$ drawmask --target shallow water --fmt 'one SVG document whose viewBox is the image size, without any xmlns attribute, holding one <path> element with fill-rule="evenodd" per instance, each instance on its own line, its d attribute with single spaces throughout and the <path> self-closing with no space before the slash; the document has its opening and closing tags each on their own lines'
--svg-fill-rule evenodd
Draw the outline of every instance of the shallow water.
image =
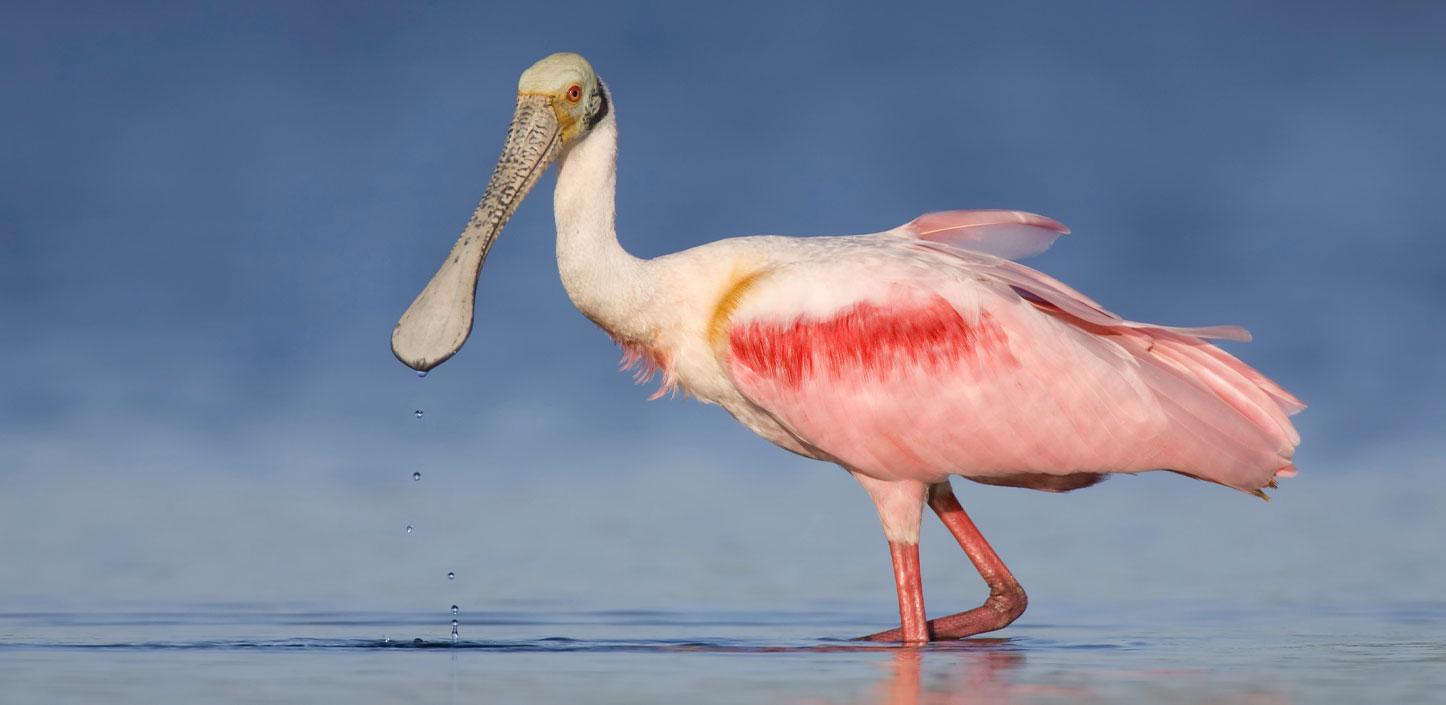
<svg viewBox="0 0 1446 705">
<path fill-rule="evenodd" d="M 463 614 L 462 641 L 450 644 L 447 624 L 433 615 L 375 612 L 269 611 L 260 606 L 168 612 L 94 613 L 17 612 L 0 615 L 0 677 L 7 702 L 247 702 L 812 703 L 1045 703 L 1064 702 L 1281 703 L 1446 701 L 1446 603 L 1239 609 L 1223 604 L 1177 603 L 1037 607 L 1001 635 L 915 649 L 857 644 L 846 638 L 879 628 L 889 615 L 846 609 L 762 612 L 540 611 Z"/>
<path fill-rule="evenodd" d="M 0 582 L 0 703 L 308 702 L 743 703 L 1394 703 L 1446 702 L 1446 570 L 1439 559 L 1446 492 L 1435 474 L 1350 474 L 1293 482 L 1271 503 L 1162 476 L 1119 478 L 1094 491 L 1058 496 L 960 486 L 973 512 L 1032 596 L 1028 613 L 996 636 L 918 650 L 858 645 L 846 640 L 896 623 L 892 582 L 876 521 L 857 488 L 825 473 L 778 474 L 762 489 L 745 476 L 695 472 L 572 484 L 564 498 L 526 486 L 424 482 L 414 507 L 388 488 L 367 492 L 299 487 L 246 494 L 211 478 L 181 478 L 111 503 L 126 488 L 97 481 L 53 497 L 17 481 L 0 498 L 0 551 L 8 577 Z M 924 523 L 925 594 L 934 615 L 978 604 L 984 588 L 937 521 Z M 450 604 L 460 604 L 460 642 L 450 645 Z M 15 520 L 36 506 L 52 508 L 43 524 Z M 645 502 L 641 496 L 688 497 L 689 502 Z"/>
</svg>

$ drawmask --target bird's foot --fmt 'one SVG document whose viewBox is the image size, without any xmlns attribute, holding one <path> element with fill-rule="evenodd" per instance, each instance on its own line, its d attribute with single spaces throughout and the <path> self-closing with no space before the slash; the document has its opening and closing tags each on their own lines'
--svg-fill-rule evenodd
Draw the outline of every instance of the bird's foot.
<svg viewBox="0 0 1446 705">
<path fill-rule="evenodd" d="M 1004 628 L 1017 619 L 1027 608 L 1027 597 L 1023 589 L 1016 584 L 996 591 L 986 600 L 985 604 L 970 610 L 927 621 L 930 641 L 957 640 Z M 903 633 L 900 627 L 857 638 L 856 641 L 897 642 L 903 641 Z"/>
</svg>

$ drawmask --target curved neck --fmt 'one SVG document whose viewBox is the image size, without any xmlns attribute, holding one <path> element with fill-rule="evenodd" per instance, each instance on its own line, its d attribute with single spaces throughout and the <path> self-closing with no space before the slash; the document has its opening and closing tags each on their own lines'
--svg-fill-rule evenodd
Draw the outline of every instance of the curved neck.
<svg viewBox="0 0 1446 705">
<path fill-rule="evenodd" d="M 571 300 L 582 313 L 616 337 L 630 341 L 642 341 L 648 334 L 636 316 L 647 298 L 642 261 L 626 252 L 618 242 L 615 227 L 615 206 L 617 131 L 615 118 L 610 112 L 581 140 L 572 146 L 560 162 L 554 197 L 554 207 L 557 232 L 557 255 L 561 279 Z"/>
</svg>

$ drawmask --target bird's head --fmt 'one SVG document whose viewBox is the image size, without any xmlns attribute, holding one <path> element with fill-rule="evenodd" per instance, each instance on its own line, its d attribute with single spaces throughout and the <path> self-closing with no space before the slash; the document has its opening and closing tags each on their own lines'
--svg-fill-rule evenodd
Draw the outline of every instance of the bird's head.
<svg viewBox="0 0 1446 705">
<path fill-rule="evenodd" d="M 536 62 L 520 76 L 518 90 L 518 115 L 525 110 L 550 111 L 556 123 L 561 146 L 565 148 L 583 136 L 607 114 L 608 102 L 604 88 L 586 59 L 575 53 L 556 53 Z"/>
<path fill-rule="evenodd" d="M 487 254 L 505 224 L 548 167 L 607 116 L 610 109 L 607 91 L 586 59 L 574 53 L 556 53 L 533 64 L 520 76 L 516 106 L 505 143 L 483 197 L 467 226 L 438 271 L 400 319 L 392 335 L 392 350 L 399 360 L 418 371 L 426 371 L 446 361 L 461 348 L 471 331 L 477 278 Z"/>
</svg>

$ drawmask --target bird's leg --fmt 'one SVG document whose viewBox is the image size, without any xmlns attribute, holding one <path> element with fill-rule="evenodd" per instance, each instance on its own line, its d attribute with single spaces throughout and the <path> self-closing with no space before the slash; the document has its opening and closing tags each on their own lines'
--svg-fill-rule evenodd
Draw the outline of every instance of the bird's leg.
<svg viewBox="0 0 1446 705">
<path fill-rule="evenodd" d="M 958 639 L 1003 628 L 1011 623 L 1025 611 L 1027 604 L 1026 593 L 963 509 L 947 481 L 931 486 L 928 503 L 958 542 L 990 589 L 990 594 L 982 606 L 967 611 L 939 618 L 930 623 L 935 639 Z"/>
<path fill-rule="evenodd" d="M 889 545 L 895 578 L 901 622 L 901 628 L 892 631 L 897 635 L 889 640 L 917 643 L 927 642 L 930 638 L 923 599 L 918 544 L 891 541 Z"/>
<path fill-rule="evenodd" d="M 930 485 L 928 503 L 958 542 L 990 589 L 990 595 L 980 607 L 928 621 L 928 631 L 934 640 L 959 639 L 1003 628 L 1014 621 L 1025 611 L 1027 600 L 1025 592 L 997 554 L 984 538 L 957 500 L 947 482 Z M 877 641 L 895 641 L 900 639 L 900 630 L 896 629 L 871 635 L 863 639 Z"/>
<path fill-rule="evenodd" d="M 855 472 L 855 477 L 871 496 L 877 508 L 890 551 L 897 592 L 901 623 L 900 628 L 889 630 L 887 639 L 866 639 L 923 643 L 929 641 L 929 633 L 924 604 L 919 559 L 918 537 L 922 506 L 928 491 L 924 484 L 916 481 L 882 481 Z"/>
</svg>

